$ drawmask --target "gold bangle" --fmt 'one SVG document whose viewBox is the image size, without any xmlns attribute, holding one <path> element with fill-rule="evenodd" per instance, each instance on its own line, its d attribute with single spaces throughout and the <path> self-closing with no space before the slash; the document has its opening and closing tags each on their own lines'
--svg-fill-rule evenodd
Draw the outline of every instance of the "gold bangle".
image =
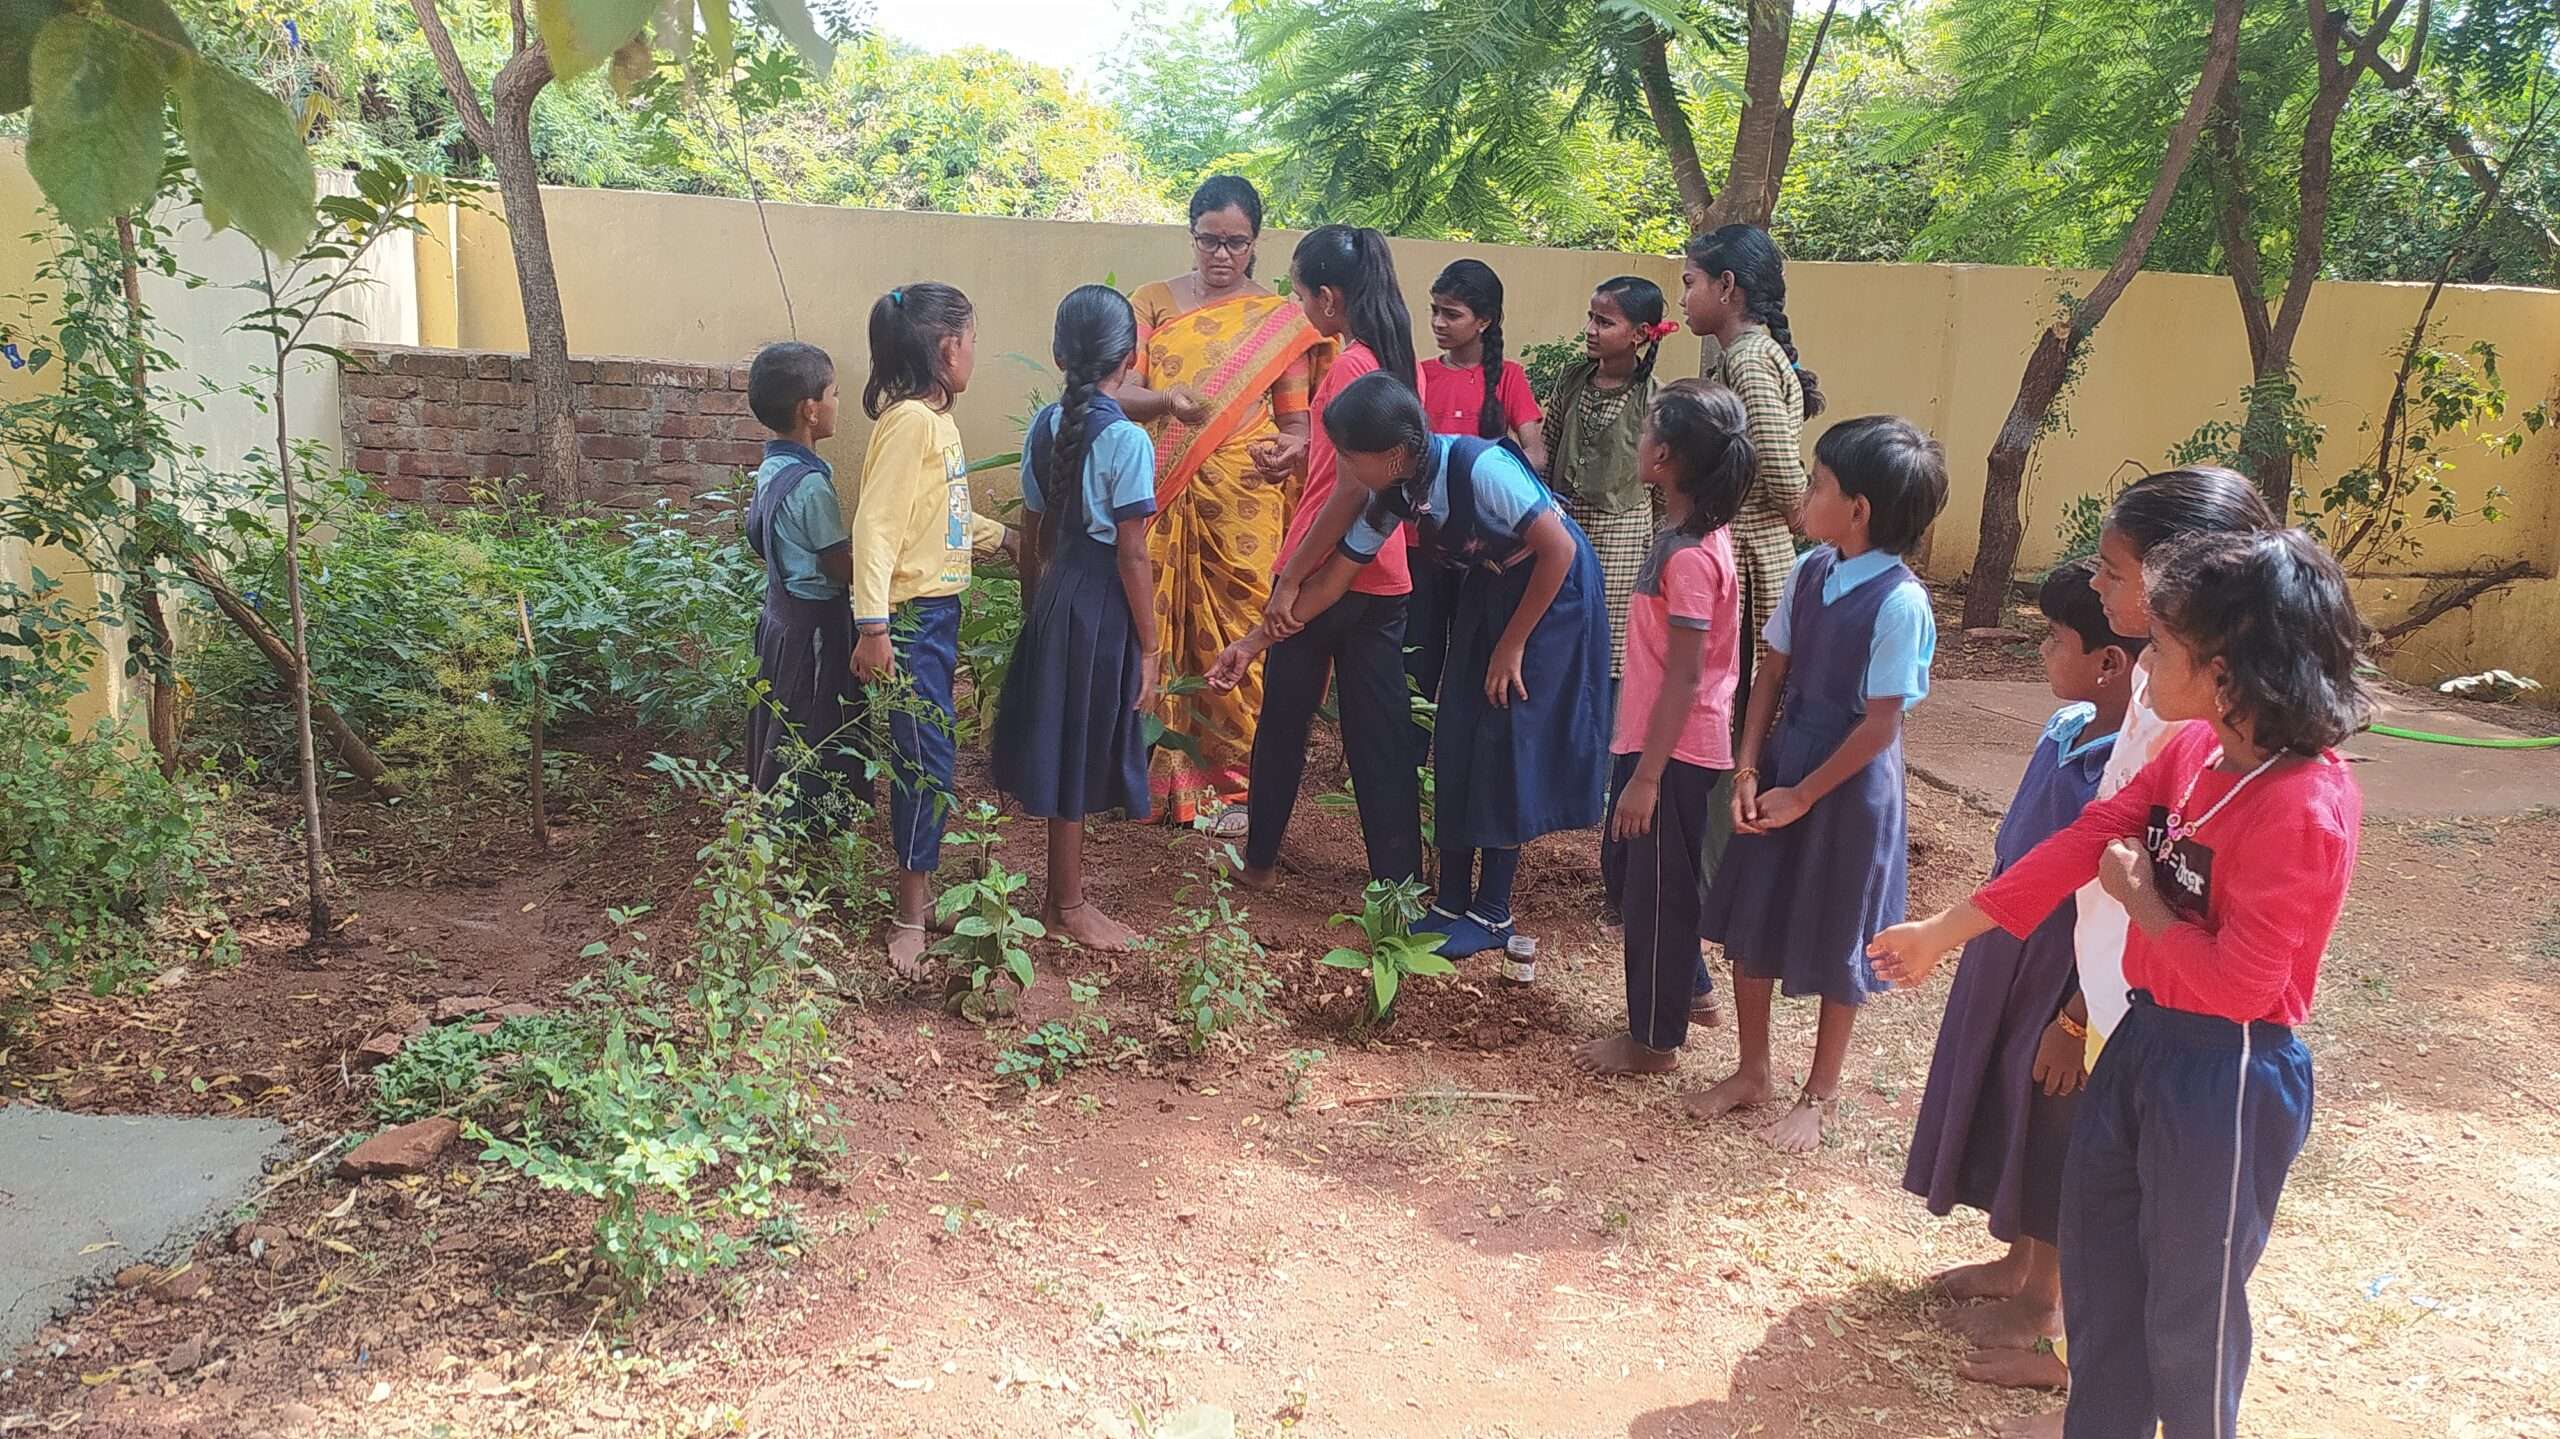
<svg viewBox="0 0 2560 1439">
<path fill-rule="evenodd" d="M 1743 767 L 1734 771 L 1732 775 L 1732 782 L 1737 784 L 1746 778 L 1756 781 L 1759 777 L 1759 770 L 1755 767 Z"/>
<path fill-rule="evenodd" d="M 2065 1012 L 2059 1012 L 2055 1018 L 2067 1035 L 2073 1038 L 2085 1038 L 2087 1032 L 2085 1026 L 2076 1022 Z"/>
</svg>

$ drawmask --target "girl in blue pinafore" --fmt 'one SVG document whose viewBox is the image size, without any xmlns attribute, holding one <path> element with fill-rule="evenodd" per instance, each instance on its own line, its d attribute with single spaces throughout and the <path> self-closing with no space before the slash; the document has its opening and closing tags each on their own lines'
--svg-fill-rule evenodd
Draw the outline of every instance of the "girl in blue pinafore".
<svg viewBox="0 0 2560 1439">
<path fill-rule="evenodd" d="M 1418 561 L 1460 570 L 1438 712 L 1433 755 L 1440 868 L 1435 904 L 1416 929 L 1446 934 L 1441 953 L 1455 957 L 1504 948 L 1514 928 L 1510 897 L 1521 845 L 1546 833 L 1598 824 L 1607 742 L 1608 621 L 1602 576 L 1591 546 L 1509 441 L 1431 434 L 1421 402 L 1409 388 L 1383 374 L 1358 379 L 1327 405 L 1321 421 L 1338 450 L 1341 471 L 1373 496 L 1325 565 L 1302 589 L 1296 613 L 1301 622 L 1322 611 L 1409 521 Z M 1254 636 L 1223 655 L 1211 682 L 1242 673 Z"/>
<path fill-rule="evenodd" d="M 759 686 L 748 716 L 745 763 L 750 780 L 760 793 L 788 788 L 785 817 L 822 834 L 846 822 L 853 802 L 867 803 L 873 794 L 866 764 L 854 740 L 862 709 L 851 670 L 850 539 L 832 484 L 832 471 L 812 446 L 833 436 L 840 398 L 834 367 L 826 352 L 809 344 L 785 341 L 760 350 L 749 368 L 749 410 L 778 437 L 767 442 L 745 518 L 747 543 L 766 568 L 766 590 L 754 637 Z"/>
<path fill-rule="evenodd" d="M 1947 1311 L 1942 1320 L 1982 1346 L 1959 1367 L 1964 1377 L 1991 1383 L 2017 1382 L 2004 1366 L 2022 1364 L 2026 1376 L 2051 1377 L 2058 1365 L 2033 1351 L 2038 1339 L 2058 1337 L 2062 1318 L 2058 1249 L 2064 1157 L 2085 1069 L 2086 1002 L 2078 990 L 2073 941 L 2077 905 L 2066 899 L 2023 939 L 1995 930 L 1967 943 L 1943 1017 L 1903 1177 L 1903 1186 L 1941 1217 L 1960 1204 L 1983 1211 L 1992 1237 L 2010 1246 L 2000 1259 L 1951 1268 L 1935 1277 L 1935 1286 L 1950 1299 L 2000 1302 Z M 2066 705 L 2050 719 L 1998 828 L 1992 860 L 1995 878 L 2047 838 L 2071 825 L 2096 795 L 2131 699 L 2133 670 L 2146 641 L 2116 634 L 2093 587 L 2096 562 L 2083 558 L 2052 571 L 2038 594 L 2049 628 L 2040 650 L 2050 688 Z"/>
<path fill-rule="evenodd" d="M 1136 935 L 1085 898 L 1081 822 L 1087 814 L 1117 810 L 1143 820 L 1151 810 L 1144 718 L 1154 698 L 1159 662 L 1147 528 L 1155 509 L 1153 442 L 1102 388 L 1129 372 L 1137 353 L 1137 324 L 1130 302 L 1108 286 L 1086 285 L 1070 293 L 1058 310 L 1052 343 L 1066 386 L 1062 400 L 1034 416 L 1025 439 L 1021 472 L 1026 510 L 1037 518 L 1036 542 L 1024 546 L 1025 612 L 993 726 L 992 778 L 999 789 L 1049 824 L 1047 889 L 1041 919 L 1050 930 L 1102 951 L 1126 950 Z"/>
<path fill-rule="evenodd" d="M 1764 632 L 1767 649 L 1751 694 L 1733 782 L 1733 837 L 1700 917 L 1702 936 L 1722 943 L 1735 974 L 1740 1060 L 1736 1073 L 1686 1101 L 1693 1115 L 1712 1117 L 1778 1097 L 1768 1038 L 1774 992 L 1821 998 L 1817 1048 L 1806 1082 L 1786 1116 L 1761 1131 L 1781 1151 L 1804 1153 L 1818 1147 L 1831 1116 L 1857 1011 L 1880 986 L 1863 953 L 1872 936 L 1905 917 L 1907 874 L 1902 713 L 1925 695 L 1936 631 L 1926 592 L 1900 559 L 1923 535 L 1946 500 L 1944 453 L 1936 441 L 1900 417 L 1872 416 L 1841 422 L 1822 437 L 1801 518 L 1805 535 L 1821 542 L 1799 560 Z"/>
</svg>

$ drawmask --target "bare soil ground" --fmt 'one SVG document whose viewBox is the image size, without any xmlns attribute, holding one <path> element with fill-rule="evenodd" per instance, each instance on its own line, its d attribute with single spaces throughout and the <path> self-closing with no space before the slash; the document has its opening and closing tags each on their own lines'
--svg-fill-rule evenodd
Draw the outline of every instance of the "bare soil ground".
<svg viewBox="0 0 2560 1439">
<path fill-rule="evenodd" d="M 1031 1098 L 991 1073 L 1011 1029 L 984 1031 L 888 987 L 840 1016 L 831 1084 L 849 1148 L 830 1177 L 800 1193 L 806 1236 L 717 1282 L 667 1288 L 634 1318 L 602 1312 L 580 1292 L 590 1211 L 456 1148 L 433 1175 L 352 1187 L 315 1168 L 283 1173 L 259 1208 L 293 1243 L 256 1261 L 207 1236 L 204 1293 L 175 1302 L 110 1290 L 51 1328 L 0 1376 L 0 1428 L 102 1435 L 1145 1435 L 1196 1402 L 1232 1410 L 1246 1436 L 1971 1436 L 2050 1401 L 1962 1383 L 1926 1275 L 1989 1252 L 1978 1218 L 1932 1219 L 1898 1182 L 1945 988 L 1880 1001 L 1861 1020 L 1835 1143 L 1802 1160 L 1775 1155 L 1740 1126 L 1681 1119 L 1674 1090 L 1730 1060 L 1731 1030 L 1701 1031 L 1678 1076 L 1607 1084 L 1571 1073 L 1568 1047 L 1621 1022 L 1615 942 L 1591 918 L 1597 883 L 1586 834 L 1542 842 L 1523 867 L 1523 914 L 1544 943 L 1539 985 L 1506 990 L 1479 959 L 1366 1041 L 1351 1036 L 1348 977 L 1314 964 L 1358 881 L 1353 820 L 1303 803 L 1281 892 L 1253 899 L 1254 924 L 1287 988 L 1278 1018 L 1236 1052 L 1083 1071 Z M 2560 815 L 2373 829 L 2312 1026 L 2321 1108 L 2253 1293 L 2260 1342 L 2244 1424 L 2252 1435 L 2560 1435 L 2560 1069 L 2542 1025 L 2560 991 Z M 295 957 L 286 893 L 234 895 L 247 957 L 132 1000 L 64 996 L 0 1066 L 6 1096 L 82 1110 L 274 1114 L 308 1153 L 369 1121 L 347 1051 L 440 995 L 556 1001 L 614 906 L 650 898 L 679 920 L 701 819 L 639 772 L 644 742 L 589 739 L 585 801 L 558 853 L 538 854 L 508 816 L 457 817 L 421 849 L 419 820 L 352 803 L 336 814 L 353 919 L 315 967 Z M 1096 825 L 1091 865 L 1125 919 L 1161 923 L 1193 842 L 1144 826 Z M 1914 907 L 1957 896 L 1986 865 L 1991 821 L 1938 792 L 1914 788 Z M 1122 959 L 1106 1002 L 1120 1028 L 1152 1035 L 1169 985 L 1150 959 Z M 1019 1026 L 1059 1012 L 1064 978 L 1111 968 L 1052 948 Z M 1810 1008 L 1780 1016 L 1782 1064 L 1810 1053 Z M 1014 826 L 1007 861 L 1037 870 L 1037 828 Z M 1447 1101 L 1449 1090 L 1518 1094 L 1520 1101 Z M 1328 753 L 1309 787 L 1340 782 Z"/>
</svg>

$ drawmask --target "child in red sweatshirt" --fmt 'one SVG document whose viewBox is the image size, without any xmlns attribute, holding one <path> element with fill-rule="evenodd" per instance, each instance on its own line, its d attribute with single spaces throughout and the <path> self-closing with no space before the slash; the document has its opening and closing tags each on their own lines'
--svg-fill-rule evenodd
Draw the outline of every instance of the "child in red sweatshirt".
<svg viewBox="0 0 2560 1439">
<path fill-rule="evenodd" d="M 1996 926 L 2022 936 L 2094 874 L 2134 922 L 2124 961 L 2134 1003 L 2088 1079 L 2071 1139 L 2061 1221 L 2065 1325 L 2074 1340 L 2067 1438 L 2218 1439 L 2233 1432 L 2252 1345 L 2245 1285 L 2264 1249 L 2283 1185 L 2309 1129 L 2313 1090 L 2310 1055 L 2292 1029 L 2306 1017 L 2356 859 L 2362 799 L 2332 746 L 2364 725 L 2371 709 L 2356 670 L 2362 630 L 2337 563 L 2299 531 L 2190 537 L 2145 557 L 2152 627 L 2151 702 L 2162 719 L 2190 722 L 2122 792 L 2098 803 L 1955 910 L 1880 933 L 1871 949 L 1880 973 L 1900 985 L 1922 981 L 1948 951 Z"/>
</svg>

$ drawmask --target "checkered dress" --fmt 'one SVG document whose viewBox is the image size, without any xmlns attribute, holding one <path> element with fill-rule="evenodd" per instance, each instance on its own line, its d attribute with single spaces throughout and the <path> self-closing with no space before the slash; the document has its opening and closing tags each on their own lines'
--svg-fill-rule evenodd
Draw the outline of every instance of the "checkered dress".
<svg viewBox="0 0 2560 1439">
<path fill-rule="evenodd" d="M 1757 478 L 1731 528 L 1738 565 L 1746 645 L 1756 645 L 1770 617 L 1785 600 L 1786 582 L 1796 557 L 1792 517 L 1807 491 L 1808 473 L 1802 454 L 1802 387 L 1782 347 L 1764 330 L 1754 328 L 1723 353 L 1718 376 L 1741 397 L 1746 413 L 1748 433 L 1758 457 Z"/>
<path fill-rule="evenodd" d="M 1611 636 L 1610 673 L 1613 679 L 1622 676 L 1627 618 L 1637 578 L 1653 546 L 1657 525 L 1651 505 L 1609 510 L 1577 496 L 1562 500 L 1563 507 L 1587 536 L 1601 568 Z M 1565 423 L 1575 427 L 1585 436 L 1595 436 L 1615 425 L 1637 387 L 1630 385 L 1611 390 L 1584 388 Z"/>
</svg>

